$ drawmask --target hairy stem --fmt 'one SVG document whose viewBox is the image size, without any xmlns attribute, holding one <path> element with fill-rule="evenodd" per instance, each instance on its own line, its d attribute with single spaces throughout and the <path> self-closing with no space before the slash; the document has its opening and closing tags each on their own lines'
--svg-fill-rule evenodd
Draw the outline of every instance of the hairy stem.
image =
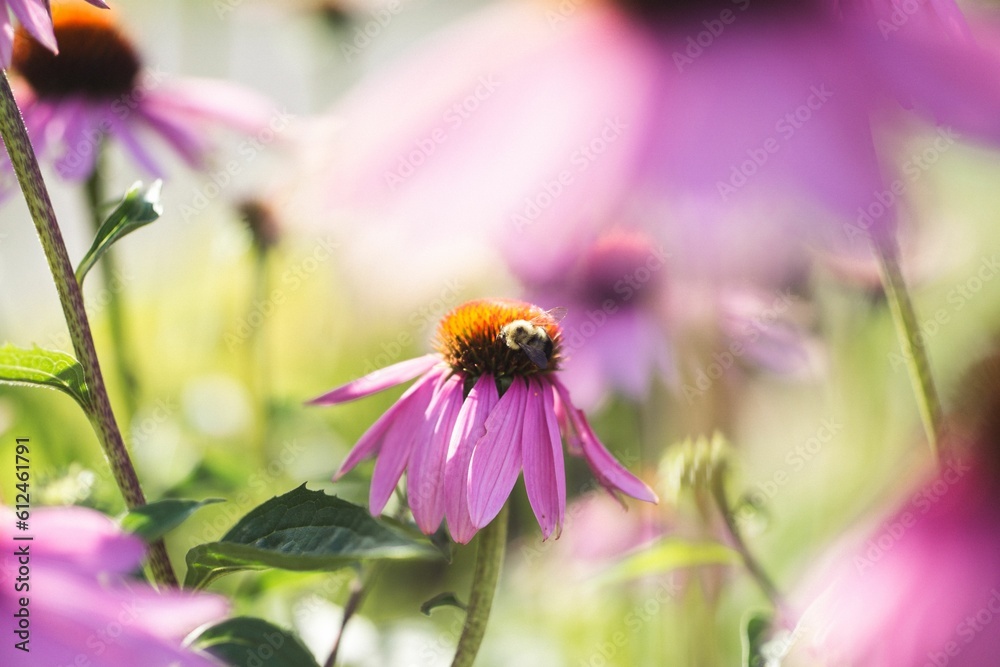
<svg viewBox="0 0 1000 667">
<path fill-rule="evenodd" d="M 145 498 L 113 413 L 104 382 L 84 304 L 82 292 L 66 249 L 56 217 L 22 118 L 5 72 L 0 70 L 0 133 L 22 190 L 52 274 L 77 358 L 83 368 L 90 393 L 88 416 L 111 466 L 113 475 L 128 507 L 135 508 L 145 504 Z M 149 563 L 154 577 L 160 584 L 176 586 L 176 580 L 162 541 L 150 546 Z"/>
<path fill-rule="evenodd" d="M 508 520 L 508 511 L 506 504 L 498 516 L 480 532 L 475 567 L 465 623 L 451 667 L 472 667 L 485 634 L 506 547 Z"/>
</svg>

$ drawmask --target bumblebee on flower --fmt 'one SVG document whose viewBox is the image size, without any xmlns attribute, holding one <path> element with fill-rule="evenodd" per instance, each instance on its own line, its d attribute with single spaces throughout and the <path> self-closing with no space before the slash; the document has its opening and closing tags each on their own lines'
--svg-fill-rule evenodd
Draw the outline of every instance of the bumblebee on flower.
<svg viewBox="0 0 1000 667">
<path fill-rule="evenodd" d="M 436 343 L 438 352 L 392 365 L 335 389 L 310 402 L 319 405 L 340 404 L 416 379 L 402 397 L 363 435 L 335 475 L 336 480 L 369 456 L 377 456 L 370 491 L 370 509 L 373 514 L 381 513 L 403 473 L 407 471 L 407 496 L 415 521 L 424 534 L 434 533 L 444 518 L 455 541 L 465 543 L 499 514 L 522 471 L 530 504 L 545 538 L 559 533 L 565 513 L 566 496 L 564 462 L 561 447 L 564 438 L 569 453 L 583 457 L 604 488 L 650 502 L 658 502 L 653 490 L 618 463 L 595 435 L 583 413 L 571 402 L 569 391 L 556 376 L 561 365 L 559 313 L 516 300 L 488 299 L 469 301 L 446 314 L 439 326 Z"/>
</svg>

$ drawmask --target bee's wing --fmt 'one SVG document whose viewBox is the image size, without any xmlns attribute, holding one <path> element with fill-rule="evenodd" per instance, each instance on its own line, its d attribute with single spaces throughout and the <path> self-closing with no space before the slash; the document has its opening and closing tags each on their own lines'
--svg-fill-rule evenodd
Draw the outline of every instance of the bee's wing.
<svg viewBox="0 0 1000 667">
<path fill-rule="evenodd" d="M 530 323 L 537 325 L 542 325 L 561 322 L 565 317 L 568 311 L 567 307 L 556 307 L 549 310 L 545 311 L 544 315 L 534 318 Z"/>
<path fill-rule="evenodd" d="M 535 341 L 528 341 L 519 347 L 524 352 L 531 362 L 543 370 L 547 368 L 548 361 L 544 349 L 543 344 Z"/>
</svg>

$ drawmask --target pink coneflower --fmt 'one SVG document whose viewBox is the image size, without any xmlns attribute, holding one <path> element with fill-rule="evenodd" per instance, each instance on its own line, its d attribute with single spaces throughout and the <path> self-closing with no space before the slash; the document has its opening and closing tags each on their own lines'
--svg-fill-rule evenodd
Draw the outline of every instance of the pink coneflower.
<svg viewBox="0 0 1000 667">
<path fill-rule="evenodd" d="M 577 403 L 587 409 L 596 408 L 609 394 L 619 393 L 629 399 L 638 400 L 647 396 L 655 378 L 672 376 L 673 366 L 667 328 L 667 251 L 648 235 L 638 230 L 615 228 L 590 239 L 583 237 L 548 246 L 551 256 L 530 261 L 518 247 L 506 253 L 509 266 L 525 287 L 528 299 L 533 302 L 558 303 L 567 308 L 567 315 L 561 326 L 563 354 L 571 361 L 561 373 L 568 385 L 573 387 Z"/>
<path fill-rule="evenodd" d="M 331 151 L 334 173 L 324 186 L 337 205 L 385 220 L 449 233 L 467 227 L 468 211 L 475 210 L 479 227 L 526 245 L 543 245 L 551 235 L 593 220 L 619 220 L 636 211 L 670 231 L 678 261 L 725 266 L 733 257 L 752 258 L 766 270 L 804 241 L 834 245 L 891 233 L 899 206 L 881 204 L 889 183 L 876 147 L 884 129 L 909 130 L 908 117 L 931 119 L 964 139 L 1000 140 L 1000 86 L 995 53 L 968 40 L 944 40 L 933 34 L 924 15 L 951 2 L 918 3 L 883 35 L 879 19 L 899 3 L 864 3 L 865 13 L 826 1 L 563 3 L 502 3 L 452 28 L 397 69 L 363 84 L 336 109 L 340 141 Z"/>
<path fill-rule="evenodd" d="M 445 517 L 454 540 L 465 544 L 500 512 L 522 470 L 528 498 L 545 538 L 562 529 L 566 499 L 562 438 L 571 454 L 583 456 L 604 488 L 650 502 L 658 501 L 652 490 L 618 463 L 595 435 L 582 412 L 573 405 L 568 390 L 556 376 L 561 363 L 562 336 L 555 318 L 536 306 L 515 300 L 476 300 L 457 307 L 442 319 L 437 333 L 437 353 L 399 363 L 351 382 L 311 401 L 315 404 L 337 404 L 363 397 L 417 377 L 417 382 L 373 425 L 352 450 L 334 478 L 339 478 L 365 458 L 377 455 L 370 492 L 370 511 L 381 513 L 405 469 L 409 504 L 418 527 L 427 534 L 435 532 Z"/>
<path fill-rule="evenodd" d="M 220 596 L 180 591 L 157 591 L 129 576 L 140 567 L 145 548 L 138 538 L 126 534 L 108 518 L 93 510 L 75 507 L 33 509 L 26 531 L 16 531 L 14 511 L 0 506 L 0 538 L 5 546 L 0 562 L 0 606 L 4 611 L 4 639 L 0 652 L 0 663 L 7 665 L 87 665 L 91 667 L 120 667 L 127 664 L 154 667 L 215 667 L 220 663 L 183 645 L 185 636 L 200 625 L 223 618 L 227 612 L 227 602 Z M 23 608 L 27 630 L 22 636 L 18 634 L 20 618 L 17 612 Z M 26 640 L 24 652 L 17 645 Z"/>
<path fill-rule="evenodd" d="M 192 166 L 203 167 L 209 145 L 203 126 L 210 123 L 252 133 L 264 127 L 273 110 L 257 95 L 230 83 L 204 80 L 166 81 L 162 72 L 146 70 L 137 49 L 116 24 L 111 11 L 100 11 L 78 4 L 53 6 L 54 33 L 61 49 L 57 55 L 23 29 L 16 36 L 13 55 L 13 71 L 17 74 L 15 94 L 36 152 L 40 155 L 52 154 L 58 173 L 69 180 L 82 180 L 92 173 L 102 140 L 112 136 L 142 168 L 154 176 L 163 176 L 161 167 L 148 148 L 144 133 L 156 135 Z"/>
<path fill-rule="evenodd" d="M 0 0 L 0 68 L 6 69 L 10 67 L 14 38 L 14 28 L 10 20 L 10 12 L 14 14 L 25 30 L 29 32 L 39 43 L 52 52 L 57 52 L 58 49 L 53 29 L 48 0 Z M 108 8 L 102 0 L 85 0 L 92 5 L 103 8 Z"/>
</svg>

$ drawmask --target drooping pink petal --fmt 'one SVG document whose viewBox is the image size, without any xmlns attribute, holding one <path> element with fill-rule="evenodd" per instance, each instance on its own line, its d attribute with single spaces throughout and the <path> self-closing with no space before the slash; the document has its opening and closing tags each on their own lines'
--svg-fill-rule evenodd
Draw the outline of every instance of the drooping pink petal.
<svg viewBox="0 0 1000 667">
<path fill-rule="evenodd" d="M 967 38 L 970 34 L 968 23 L 954 0 L 925 0 L 921 2 L 910 2 L 906 0 L 823 0 L 823 4 L 836 15 L 856 23 L 859 28 L 870 31 L 877 31 L 884 37 L 919 38 L 926 37 L 937 38 L 944 35 L 956 38 Z M 899 17 L 905 17 L 905 21 L 899 26 Z"/>
<path fill-rule="evenodd" d="M 123 145 L 136 162 L 152 176 L 161 178 L 164 174 L 163 170 L 155 159 L 150 154 L 136 135 L 135 130 L 129 120 L 120 118 L 112 113 L 105 116 L 109 122 L 111 128 L 111 132 Z"/>
<path fill-rule="evenodd" d="M 555 414 L 554 393 L 551 384 L 545 380 L 534 380 L 529 382 L 529 387 L 524 419 L 524 438 L 522 446 L 523 472 L 528 499 L 541 528 L 545 540 L 555 531 L 557 535 L 561 530 L 565 510 L 566 496 L 564 463 L 560 436 Z"/>
<path fill-rule="evenodd" d="M 373 515 L 381 513 L 396 487 L 417 442 L 426 432 L 426 424 L 428 420 L 427 409 L 434 395 L 434 386 L 430 382 L 423 384 L 414 392 L 407 408 L 399 413 L 384 434 L 375 465 L 370 490 L 369 508 Z M 427 377 L 438 381 L 439 375 L 429 373 Z"/>
<path fill-rule="evenodd" d="M 378 453 L 384 442 L 390 435 L 398 438 L 397 423 L 418 424 L 423 423 L 423 413 L 429 402 L 433 391 L 432 387 L 441 375 L 437 373 L 428 373 L 407 390 L 394 405 L 389 408 L 365 433 L 354 446 L 332 479 L 336 481 L 367 457 Z"/>
<path fill-rule="evenodd" d="M 59 564 L 71 563 L 75 571 L 95 574 L 101 572 L 128 573 L 140 565 L 145 553 L 145 547 L 141 540 L 125 533 L 109 518 L 95 511 L 77 507 L 41 508 L 32 512 L 31 519 L 32 530 L 40 537 L 32 551 L 37 558 Z"/>
<path fill-rule="evenodd" d="M 528 397 L 527 385 L 523 378 L 515 377 L 510 386 L 491 411 L 485 422 L 485 434 L 475 445 L 470 464 L 468 496 L 470 516 L 473 524 L 477 529 L 484 527 L 495 518 L 502 508 L 515 484 L 521 468 L 525 410 Z"/>
<path fill-rule="evenodd" d="M 20 23 L 37 41 L 50 51 L 57 54 L 58 50 L 52 20 L 47 0 L 15 0 L 8 4 Z"/>
<path fill-rule="evenodd" d="M 9 14 L 5 11 L 0 11 L 0 66 L 4 69 L 9 68 L 12 60 L 12 55 L 14 36 L 14 29 L 10 19 Z"/>
<path fill-rule="evenodd" d="M 63 148 L 63 154 L 56 159 L 55 165 L 59 174 L 68 180 L 83 180 L 92 173 L 96 160 L 100 141 L 104 138 L 98 122 L 93 121 L 102 117 L 100 110 L 92 109 L 86 101 L 82 100 L 65 101 L 63 116 L 65 120 L 65 125 L 60 143 Z"/>
<path fill-rule="evenodd" d="M 0 644 L 0 665 L 88 665 L 92 667 L 116 667 L 120 665 L 155 665 L 181 667 L 215 667 L 219 664 L 210 657 L 185 647 L 182 639 L 199 625 L 224 618 L 229 606 L 222 596 L 186 591 L 157 591 L 141 581 L 121 575 L 138 567 L 144 548 L 139 539 L 122 531 L 111 519 L 95 511 L 79 507 L 42 508 L 32 512 L 31 527 L 34 539 L 30 542 L 13 542 L 14 519 L 12 510 L 0 506 L 0 540 L 30 548 L 30 590 L 16 592 L 15 585 L 21 564 L 13 548 L 0 553 L 0 607 L 14 611 L 17 596 L 30 596 L 30 659 L 25 663 L 25 653 L 15 648 L 15 640 Z"/>
<path fill-rule="evenodd" d="M 870 67 L 884 78 L 884 88 L 902 101 L 928 116 L 945 130 L 935 144 L 938 150 L 945 150 L 958 140 L 978 139 L 996 143 L 1000 142 L 1000 81 L 996 75 L 1000 64 L 1000 39 L 995 30 L 974 41 L 938 41 L 934 42 L 893 39 L 873 39 L 869 47 Z"/>
<path fill-rule="evenodd" d="M 38 573 L 32 586 L 33 613 L 31 650 L 32 664 L 57 665 L 86 664 L 92 667 L 115 667 L 119 665 L 169 665 L 181 667 L 215 667 L 218 663 L 208 656 L 184 647 L 181 641 L 184 635 L 205 622 L 222 619 L 228 608 L 225 598 L 213 595 L 173 592 L 162 595 L 147 586 L 118 584 L 111 586 L 102 585 L 97 579 L 87 579 L 62 568 Z M 2 664 L 22 664 L 16 661 Z"/>
<path fill-rule="evenodd" d="M 85 0 L 89 3 L 97 7 L 104 9 L 109 9 L 109 6 L 102 0 Z"/>
<path fill-rule="evenodd" d="M 467 544 L 478 530 L 472 523 L 469 508 L 469 481 L 470 463 L 476 443 L 485 435 L 487 418 L 499 400 L 495 379 L 492 375 L 484 374 L 479 378 L 462 405 L 453 430 L 445 467 L 445 509 L 450 533 L 457 543 Z"/>
<path fill-rule="evenodd" d="M 326 405 L 344 403 L 373 394 L 388 388 L 408 381 L 430 370 L 440 359 L 439 355 L 430 354 L 408 360 L 380 369 L 328 392 L 307 402 L 311 405 Z"/>
<path fill-rule="evenodd" d="M 598 481 L 610 491 L 618 491 L 640 500 L 658 503 L 658 498 L 652 489 L 621 465 L 604 446 L 593 432 L 583 413 L 574 407 L 570 400 L 568 390 L 555 378 L 552 380 L 575 433 L 579 438 L 579 443 L 584 457 Z"/>
<path fill-rule="evenodd" d="M 446 458 L 454 427 L 463 402 L 462 398 L 464 377 L 455 374 L 448 376 L 439 386 L 425 414 L 427 429 L 417 437 L 421 439 L 413 449 L 408 467 L 407 494 L 409 505 L 417 526 L 426 534 L 432 534 L 439 526 L 445 515 L 445 480 Z"/>
<path fill-rule="evenodd" d="M 191 120 L 220 123 L 241 132 L 254 133 L 269 125 L 273 121 L 289 122 L 292 116 L 279 114 L 267 98 L 244 86 L 220 80 L 191 78 L 163 82 L 155 93 L 158 105 L 162 109 Z M 274 132 L 280 131 L 283 127 L 270 127 Z"/>
<path fill-rule="evenodd" d="M 156 104 L 157 100 L 153 99 L 138 106 L 133 113 L 161 137 L 165 141 L 193 168 L 201 168 L 205 166 L 205 157 L 209 149 L 209 143 L 198 127 L 172 116 Z"/>
</svg>

